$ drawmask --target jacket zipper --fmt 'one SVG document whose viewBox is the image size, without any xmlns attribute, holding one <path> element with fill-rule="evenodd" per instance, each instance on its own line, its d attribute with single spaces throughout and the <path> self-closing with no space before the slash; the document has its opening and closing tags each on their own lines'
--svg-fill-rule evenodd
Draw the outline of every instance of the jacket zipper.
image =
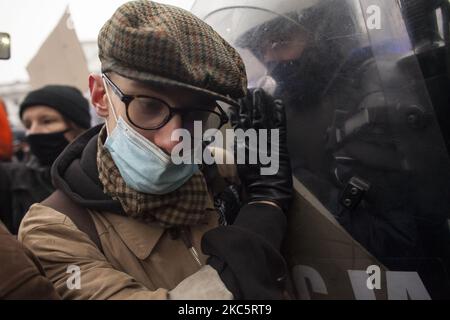
<svg viewBox="0 0 450 320">
<path fill-rule="evenodd" d="M 184 243 L 193 257 L 197 264 L 201 267 L 203 266 L 200 260 L 198 253 L 194 247 L 192 243 L 191 233 L 189 229 L 187 228 L 182 228 L 180 231 L 180 235 Z"/>
</svg>

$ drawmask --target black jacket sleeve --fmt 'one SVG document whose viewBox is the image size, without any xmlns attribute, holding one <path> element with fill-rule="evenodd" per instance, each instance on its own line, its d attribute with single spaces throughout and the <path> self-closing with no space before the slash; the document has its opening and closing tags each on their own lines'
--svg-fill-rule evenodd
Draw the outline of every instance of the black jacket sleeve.
<svg viewBox="0 0 450 320">
<path fill-rule="evenodd" d="M 217 270 L 223 282 L 232 293 L 236 299 L 283 299 L 287 280 L 287 269 L 283 258 L 280 253 L 280 248 L 286 229 L 286 218 L 282 211 L 276 207 L 268 204 L 257 203 L 259 204 L 248 204 L 241 209 L 235 223 L 229 226 L 222 226 L 206 232 L 202 240 L 202 249 L 204 253 L 210 256 L 208 263 Z"/>
</svg>

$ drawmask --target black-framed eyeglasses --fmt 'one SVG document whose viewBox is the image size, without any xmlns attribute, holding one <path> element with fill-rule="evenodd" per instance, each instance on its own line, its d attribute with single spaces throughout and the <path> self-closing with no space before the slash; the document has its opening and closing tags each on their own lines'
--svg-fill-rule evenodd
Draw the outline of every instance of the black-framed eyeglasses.
<svg viewBox="0 0 450 320">
<path fill-rule="evenodd" d="M 223 109 L 216 103 L 210 107 L 200 108 L 174 108 L 164 101 L 158 98 L 144 95 L 130 95 L 124 94 L 118 86 L 104 73 L 102 75 L 113 91 L 125 105 L 127 118 L 130 123 L 136 127 L 143 130 L 156 130 L 161 128 L 168 123 L 175 114 L 181 114 L 183 121 L 183 127 L 187 129 L 192 129 L 195 121 L 201 121 L 204 130 L 211 128 L 220 129 L 229 120 L 227 115 Z"/>
</svg>

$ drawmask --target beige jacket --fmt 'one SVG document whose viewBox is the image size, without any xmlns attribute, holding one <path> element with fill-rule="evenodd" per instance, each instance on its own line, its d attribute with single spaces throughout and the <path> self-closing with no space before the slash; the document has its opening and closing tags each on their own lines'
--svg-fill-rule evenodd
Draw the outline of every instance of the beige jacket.
<svg viewBox="0 0 450 320">
<path fill-rule="evenodd" d="M 100 251 L 85 233 L 81 232 L 67 216 L 40 204 L 34 204 L 22 221 L 19 233 L 19 240 L 28 247 L 38 256 L 47 275 L 63 299 L 150 299 L 187 298 L 198 299 L 207 298 L 228 299 L 233 297 L 220 280 L 216 271 L 208 266 L 202 268 L 207 258 L 201 251 L 200 242 L 203 234 L 218 224 L 218 216 L 216 211 L 209 211 L 209 221 L 207 225 L 191 228 L 194 250 L 189 250 L 181 239 L 173 240 L 170 234 L 161 227 L 148 225 L 127 217 L 109 213 L 91 212 L 102 243 L 104 254 Z M 80 272 L 80 286 L 74 288 L 77 266 Z"/>
</svg>

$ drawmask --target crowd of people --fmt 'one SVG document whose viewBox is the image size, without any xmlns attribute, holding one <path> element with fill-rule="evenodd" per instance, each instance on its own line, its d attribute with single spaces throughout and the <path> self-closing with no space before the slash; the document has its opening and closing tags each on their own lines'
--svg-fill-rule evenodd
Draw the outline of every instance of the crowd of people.
<svg viewBox="0 0 450 320">
<path fill-rule="evenodd" d="M 183 9 L 146 0 L 123 3 L 102 27 L 97 40 L 101 72 L 88 77 L 89 95 L 73 87 L 54 83 L 29 92 L 19 106 L 19 116 L 24 129 L 23 137 L 9 128 L 5 106 L 0 107 L 0 298 L 79 299 L 289 299 L 301 296 L 295 291 L 305 289 L 292 271 L 303 264 L 318 265 L 332 274 L 330 282 L 336 285 L 337 270 L 348 274 L 341 261 L 372 260 L 386 270 L 418 272 L 435 298 L 449 298 L 450 285 L 445 282 L 450 265 L 449 190 L 450 178 L 448 107 L 450 77 L 447 56 L 450 45 L 449 35 L 438 28 L 450 13 L 447 1 L 415 1 L 385 2 L 381 12 L 395 12 L 383 17 L 383 30 L 364 28 L 362 7 L 349 0 L 277 1 L 257 1 L 257 6 L 230 6 L 218 11 L 210 1 L 197 1 L 193 8 L 207 12 L 202 19 Z M 261 159 L 210 164 L 191 162 L 175 164 L 170 157 L 181 140 L 173 140 L 175 130 L 181 129 L 195 137 L 198 120 L 202 129 L 278 132 L 256 146 L 248 138 L 233 144 L 248 156 L 256 150 L 276 150 L 277 172 L 269 175 L 260 174 L 267 164 Z M 322 215 L 326 235 L 315 243 L 301 243 L 299 233 L 310 226 L 302 220 L 306 216 L 314 222 Z M 334 246 L 331 229 L 351 240 L 351 245 Z M 213 153 L 229 158 L 229 150 L 215 147 Z M 438 3 L 446 16 L 440 20 L 434 16 Z M 317 256 L 314 248 L 321 249 L 334 257 Z M 91 114 L 104 121 L 92 127 Z M 212 146 L 203 140 L 201 153 Z M 314 254 L 305 257 L 305 246 Z M 357 258 L 356 247 L 363 256 Z"/>
<path fill-rule="evenodd" d="M 104 123 L 90 128 L 89 103 L 77 88 L 54 84 L 30 92 L 20 104 L 19 116 L 25 129 L 25 143 L 30 153 L 24 160 L 12 159 L 11 149 L 0 165 L 0 217 L 2 221 L 0 249 L 0 298 L 79 299 L 277 299 L 289 297 L 287 270 L 280 249 L 286 226 L 286 215 L 292 196 L 292 179 L 285 134 L 280 135 L 280 171 L 274 176 L 260 176 L 260 165 L 237 165 L 237 170 L 192 164 L 173 165 L 169 156 L 177 141 L 171 141 L 171 133 L 178 128 L 193 129 L 193 121 L 206 121 L 216 112 L 218 100 L 229 104 L 228 116 L 222 109 L 222 119 L 232 118 L 234 129 L 263 128 L 283 129 L 286 123 L 282 103 L 276 109 L 266 108 L 274 100 L 261 89 L 248 90 L 244 64 L 239 54 L 207 24 L 185 10 L 149 1 L 133 1 L 122 5 L 104 25 L 97 37 L 102 73 L 89 76 L 90 103 Z M 239 181 L 246 197 L 233 194 L 225 181 Z M 69 285 L 73 266 L 79 271 L 79 288 Z M 232 216 L 233 223 L 224 219 Z"/>
</svg>

